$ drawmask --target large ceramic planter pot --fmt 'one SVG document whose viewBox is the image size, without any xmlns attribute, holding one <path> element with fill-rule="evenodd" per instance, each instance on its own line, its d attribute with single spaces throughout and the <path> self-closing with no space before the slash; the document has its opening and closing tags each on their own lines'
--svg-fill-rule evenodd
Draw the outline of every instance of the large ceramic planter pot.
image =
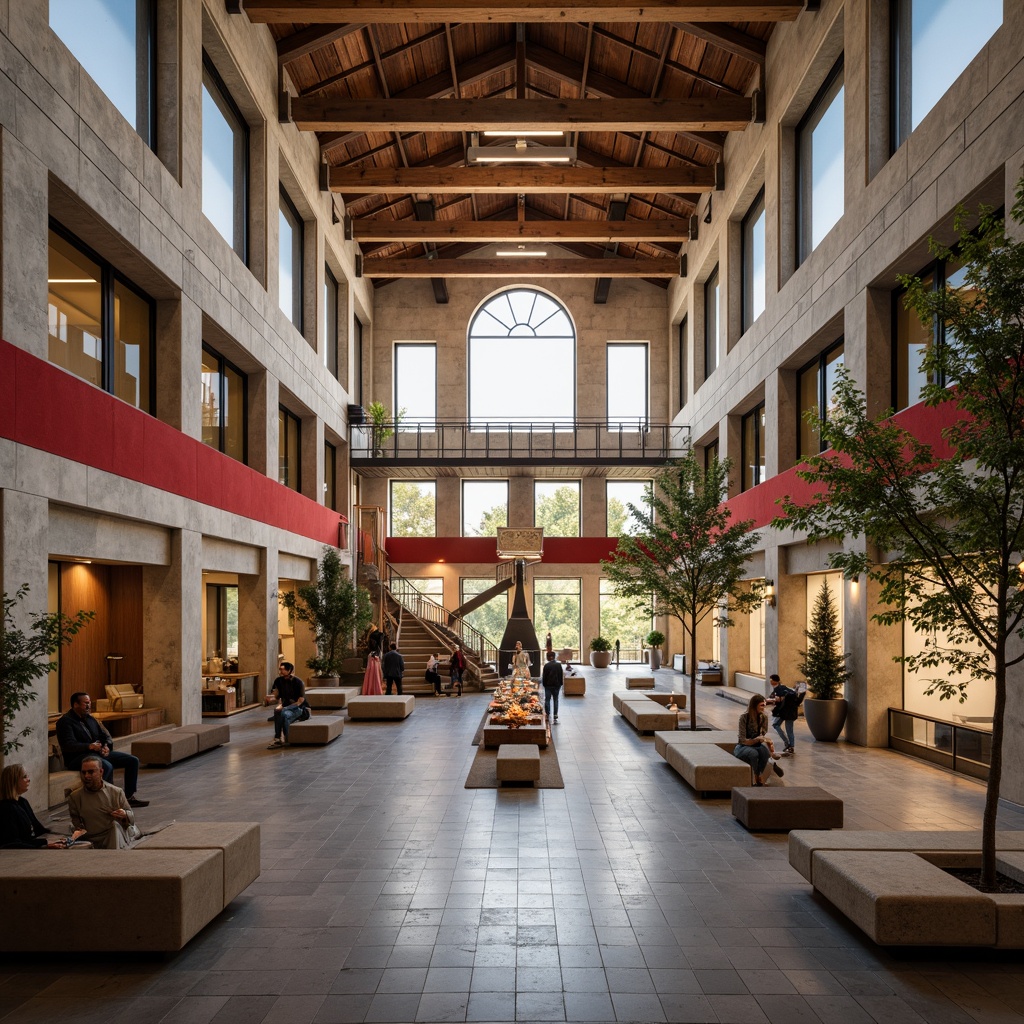
<svg viewBox="0 0 1024 1024">
<path fill-rule="evenodd" d="M 314 677 L 313 681 L 313 685 L 317 687 L 338 687 L 341 683 L 340 677 L 333 675 L 325 676 Z"/>
<path fill-rule="evenodd" d="M 662 654 L 659 648 L 652 648 L 650 651 L 650 667 L 652 671 L 660 669 L 662 665 Z"/>
<path fill-rule="evenodd" d="M 846 699 L 840 698 L 829 700 L 806 698 L 803 703 L 806 722 L 815 740 L 825 742 L 835 742 L 844 728 L 848 710 L 848 703 Z"/>
<path fill-rule="evenodd" d="M 590 651 L 590 664 L 596 668 L 607 668 L 611 663 L 613 655 L 611 651 Z"/>
</svg>

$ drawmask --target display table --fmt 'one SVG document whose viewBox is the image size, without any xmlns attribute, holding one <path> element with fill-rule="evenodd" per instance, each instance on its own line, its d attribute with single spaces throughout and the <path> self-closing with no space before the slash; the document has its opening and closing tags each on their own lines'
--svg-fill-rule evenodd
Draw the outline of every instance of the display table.
<svg viewBox="0 0 1024 1024">
<path fill-rule="evenodd" d="M 514 729 L 502 724 L 492 724 L 489 719 L 484 725 L 483 734 L 483 745 L 487 748 L 496 748 L 504 744 L 532 744 L 545 749 L 548 745 L 550 736 L 546 721 L 542 714 L 540 723 L 527 724 Z"/>
<path fill-rule="evenodd" d="M 204 685 L 202 689 L 202 714 L 208 717 L 223 717 L 239 713 L 263 705 L 262 694 L 258 694 L 259 673 L 225 673 L 202 674 Z M 231 693 L 208 685 L 211 680 L 224 681 L 229 688 L 233 687 L 235 692 Z"/>
</svg>

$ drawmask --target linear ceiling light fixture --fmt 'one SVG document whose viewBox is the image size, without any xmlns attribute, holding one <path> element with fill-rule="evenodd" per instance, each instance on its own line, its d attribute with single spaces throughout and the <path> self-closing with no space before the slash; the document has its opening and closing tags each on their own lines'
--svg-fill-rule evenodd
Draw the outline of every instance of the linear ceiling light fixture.
<svg viewBox="0 0 1024 1024">
<path fill-rule="evenodd" d="M 565 133 L 561 130 L 540 130 L 521 129 L 517 130 L 487 130 L 480 133 L 483 137 L 496 138 L 551 137 L 563 137 Z"/>
<path fill-rule="evenodd" d="M 523 135 L 515 135 L 515 143 L 511 145 L 480 147 L 479 142 L 479 133 L 471 133 L 471 144 L 467 149 L 467 163 L 472 164 L 507 163 L 543 163 L 574 164 L 577 158 L 576 146 L 567 146 L 561 147 L 538 145 L 531 146 Z"/>
<path fill-rule="evenodd" d="M 524 246 L 520 246 L 515 250 L 497 250 L 495 255 L 499 257 L 546 257 L 548 254 L 546 250 L 526 250 Z"/>
</svg>

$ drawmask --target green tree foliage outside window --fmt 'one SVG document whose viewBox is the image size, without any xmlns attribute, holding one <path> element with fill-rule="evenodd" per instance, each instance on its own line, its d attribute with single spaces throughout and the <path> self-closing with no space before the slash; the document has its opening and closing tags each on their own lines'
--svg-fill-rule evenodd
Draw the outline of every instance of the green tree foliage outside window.
<svg viewBox="0 0 1024 1024">
<path fill-rule="evenodd" d="M 635 599 L 617 591 L 613 584 L 608 581 L 602 581 L 602 591 L 600 597 L 600 634 L 613 642 L 619 639 L 622 649 L 632 652 L 639 652 L 642 646 L 642 639 L 651 631 L 653 623 L 653 604 L 649 594 L 646 606 L 638 606 Z"/>
<path fill-rule="evenodd" d="M 539 637 L 543 638 L 549 631 L 552 635 L 553 646 L 556 651 L 564 647 L 580 649 L 581 610 L 580 583 L 579 578 L 557 579 L 534 577 L 534 625 Z"/>
<path fill-rule="evenodd" d="M 545 537 L 569 537 L 574 538 L 580 536 L 580 489 L 578 484 L 562 484 L 546 493 L 541 493 L 541 489 L 544 485 L 537 482 L 538 494 L 535 505 L 535 526 L 544 528 Z"/>
<path fill-rule="evenodd" d="M 432 537 L 436 535 L 436 494 L 434 482 L 420 484 L 413 481 L 393 481 L 391 485 L 391 516 L 390 535 L 394 537 Z"/>
<path fill-rule="evenodd" d="M 466 621 L 492 642 L 500 643 L 508 621 L 508 593 L 501 593 L 479 608 L 466 615 Z M 493 586 L 495 582 L 493 578 L 464 578 L 461 582 L 463 603 Z"/>
<path fill-rule="evenodd" d="M 476 529 L 469 535 L 485 537 L 497 537 L 497 528 L 507 526 L 507 503 L 502 503 L 484 512 Z"/>
</svg>

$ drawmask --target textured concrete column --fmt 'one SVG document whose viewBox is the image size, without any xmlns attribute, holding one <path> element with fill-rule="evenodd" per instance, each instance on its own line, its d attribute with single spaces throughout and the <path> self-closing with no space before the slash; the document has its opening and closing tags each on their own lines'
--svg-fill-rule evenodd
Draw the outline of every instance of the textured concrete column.
<svg viewBox="0 0 1024 1024">
<path fill-rule="evenodd" d="M 8 489 L 0 491 L 0 589 L 11 597 L 23 583 L 30 587 L 27 599 L 14 609 L 14 618 L 19 627 L 27 630 L 32 614 L 47 611 L 48 502 L 44 497 Z M 6 759 L 6 763 L 23 763 L 32 780 L 27 799 L 37 810 L 48 807 L 48 740 L 47 735 L 48 681 L 45 675 L 34 682 L 35 699 L 9 723 L 4 722 L 4 737 L 14 736 L 24 728 L 31 728 L 30 734 L 21 740 L 21 747 Z"/>
<path fill-rule="evenodd" d="M 324 498 L 323 484 L 324 480 L 324 427 L 323 420 L 314 415 L 302 417 L 300 432 L 300 481 L 301 493 L 306 497 L 323 505 Z"/>
<path fill-rule="evenodd" d="M 517 528 L 532 527 L 534 523 L 534 481 L 532 477 L 513 476 L 508 479 L 508 526 Z"/>
<path fill-rule="evenodd" d="M 196 531 L 180 530 L 172 533 L 170 565 L 164 566 L 143 566 L 143 678 L 147 705 L 166 708 L 166 721 L 178 724 L 193 724 L 201 721 L 201 698 L 202 624 L 201 605 L 202 583 L 202 536 Z"/>
<path fill-rule="evenodd" d="M 0 200 L 0 337 L 44 360 L 48 358 L 47 306 L 48 226 L 48 179 L 46 166 L 27 150 L 6 128 L 0 127 L 0 178 L 4 182 Z"/>
<path fill-rule="evenodd" d="M 278 630 L 278 551 L 275 547 L 261 551 L 259 573 L 255 575 L 238 575 L 239 604 L 239 665 L 242 670 L 260 672 L 260 678 L 257 690 L 259 694 L 266 693 L 277 674 Z"/>
<path fill-rule="evenodd" d="M 602 477 L 583 477 L 581 481 L 581 537 L 601 537 L 607 535 L 607 480 Z"/>
<path fill-rule="evenodd" d="M 807 600 L 806 595 L 806 577 L 802 574 L 790 574 L 786 548 L 778 548 L 776 557 L 773 561 L 771 548 L 766 551 L 766 578 L 774 578 L 776 586 L 776 607 L 766 609 L 766 650 L 777 650 L 777 662 L 775 669 L 787 684 L 803 678 L 797 667 L 801 660 L 800 651 L 807 649 L 805 636 Z"/>
<path fill-rule="evenodd" d="M 197 304 L 183 295 L 177 300 L 160 300 L 156 306 L 156 363 L 161 369 L 157 377 L 156 413 L 159 419 L 196 439 L 202 439 L 201 378 L 202 312 Z"/>
<path fill-rule="evenodd" d="M 435 480 L 435 529 L 437 537 L 458 537 L 461 533 L 461 478 L 444 476 Z M 380 503 L 386 505 L 388 496 L 384 495 L 384 500 Z"/>
</svg>

